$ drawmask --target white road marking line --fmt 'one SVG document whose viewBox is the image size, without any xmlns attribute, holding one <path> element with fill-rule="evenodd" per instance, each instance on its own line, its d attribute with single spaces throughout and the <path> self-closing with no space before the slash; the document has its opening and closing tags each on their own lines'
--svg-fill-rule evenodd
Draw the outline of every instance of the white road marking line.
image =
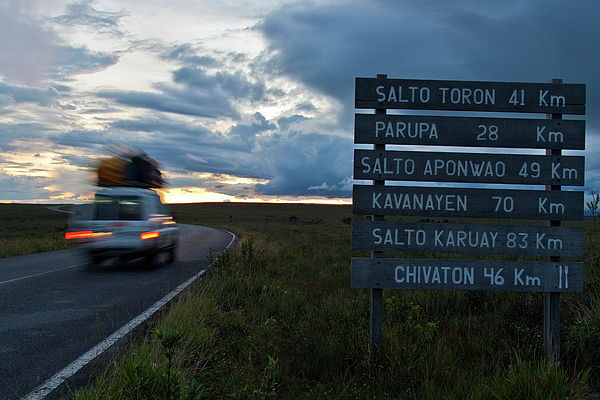
<svg viewBox="0 0 600 400">
<path fill-rule="evenodd" d="M 232 235 L 232 239 L 228 245 L 226 247 L 228 250 L 230 247 L 234 242 L 236 238 L 235 234 L 232 233 L 228 231 L 224 230 L 223 231 L 228 233 Z"/>
<path fill-rule="evenodd" d="M 179 286 L 141 314 L 122 327 L 106 339 L 80 357 L 26 396 L 21 400 L 35 400 L 42 399 L 52 391 L 102 353 L 142 323 L 183 290 L 199 277 L 204 274 L 206 270 L 202 271 Z"/>
<path fill-rule="evenodd" d="M 122 327 L 106 339 L 80 357 L 37 388 L 20 400 L 40 400 L 42 399 L 98 356 L 142 323 L 187 287 L 194 281 L 207 271 L 203 270 L 185 282 L 138 316 Z M 233 233 L 226 231 L 234 237 L 226 247 L 228 249 L 234 242 L 236 237 Z"/>
<path fill-rule="evenodd" d="M 35 274 L 17 278 L 4 281 L 0 282 L 0 285 L 8 283 L 26 279 L 51 273 L 61 271 L 78 267 L 86 265 L 87 264 L 77 264 L 79 265 L 75 265 L 58 269 L 56 270 L 47 271 Z"/>
</svg>

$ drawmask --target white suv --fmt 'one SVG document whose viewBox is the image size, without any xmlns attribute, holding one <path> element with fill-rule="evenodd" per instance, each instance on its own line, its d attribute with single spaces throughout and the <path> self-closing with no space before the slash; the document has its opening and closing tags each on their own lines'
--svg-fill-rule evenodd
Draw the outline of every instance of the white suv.
<svg viewBox="0 0 600 400">
<path fill-rule="evenodd" d="M 168 262 L 174 262 L 179 238 L 179 230 L 166 205 L 162 203 L 157 193 L 153 190 L 130 187 L 112 187 L 99 190 L 95 195 L 94 203 L 78 208 L 71 220 L 69 232 L 64 236 L 68 239 L 76 240 L 91 257 L 93 263 L 97 264 L 108 258 L 117 257 L 123 261 L 140 257 L 144 257 L 149 266 L 155 266 L 157 256 L 162 252 L 168 252 Z"/>
</svg>

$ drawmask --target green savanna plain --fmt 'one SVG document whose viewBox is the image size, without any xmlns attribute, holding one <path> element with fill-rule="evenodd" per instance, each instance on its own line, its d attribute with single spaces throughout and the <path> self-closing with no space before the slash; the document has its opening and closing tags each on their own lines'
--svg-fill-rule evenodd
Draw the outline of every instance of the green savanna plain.
<svg viewBox="0 0 600 400">
<path fill-rule="evenodd" d="M 543 348 L 543 293 L 466 291 L 384 290 L 383 339 L 379 360 L 371 359 L 369 351 L 369 290 L 350 288 L 350 258 L 371 256 L 367 252 L 351 251 L 351 230 L 352 206 L 281 204 L 206 203 L 172 205 L 177 222 L 224 228 L 239 236 L 236 248 L 219 254 L 209 251 L 207 258 L 213 263 L 206 275 L 188 288 L 154 319 L 142 337 L 128 345 L 91 384 L 71 395 L 77 399 L 302 399 L 564 399 L 597 398 L 600 384 L 600 239 L 600 222 L 589 220 L 579 223 L 586 231 L 584 258 L 584 293 L 561 294 L 561 339 L 560 362 L 545 359 Z M 39 205 L 1 204 L 0 209 L 0 257 L 69 247 L 64 238 L 68 217 Z M 388 254 L 393 257 L 434 258 L 435 254 Z M 469 255 L 440 255 L 444 258 L 483 258 Z M 522 257 L 506 257 L 511 260 L 528 260 Z"/>
</svg>

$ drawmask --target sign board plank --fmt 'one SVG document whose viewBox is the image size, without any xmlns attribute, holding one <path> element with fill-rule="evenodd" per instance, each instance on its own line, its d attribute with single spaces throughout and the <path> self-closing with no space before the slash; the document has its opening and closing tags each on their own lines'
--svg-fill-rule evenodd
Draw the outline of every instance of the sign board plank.
<svg viewBox="0 0 600 400">
<path fill-rule="evenodd" d="M 502 225 L 451 223 L 412 223 L 400 221 L 371 221 L 355 220 L 352 224 L 352 250 L 407 252 L 487 254 L 539 256 L 555 256 L 578 257 L 583 256 L 583 228 L 577 227 L 517 225 Z"/>
<path fill-rule="evenodd" d="M 586 89 L 585 84 L 531 83 L 419 80 L 399 79 L 356 78 L 355 93 L 355 107 L 374 109 L 406 109 L 505 112 L 572 114 L 585 115 Z"/>
<path fill-rule="evenodd" d="M 435 187 L 399 186 L 378 186 L 357 185 L 353 186 L 353 215 L 382 215 L 457 218 L 470 218 L 560 220 L 582 221 L 584 212 L 584 193 L 572 191 L 514 190 Z"/>
<path fill-rule="evenodd" d="M 584 157 L 562 157 L 561 149 L 585 149 L 585 121 L 562 121 L 562 114 L 585 114 L 586 86 L 554 80 L 549 83 L 522 83 L 388 79 L 386 74 L 374 78 L 356 78 L 355 108 L 376 109 L 375 115 L 355 115 L 355 144 L 375 144 L 375 150 L 354 150 L 354 180 L 373 180 L 374 187 L 354 186 L 354 213 L 372 214 L 374 221 L 354 221 L 352 227 L 352 250 L 372 250 L 372 259 L 352 259 L 352 288 L 371 288 L 371 350 L 376 359 L 381 345 L 381 289 L 488 290 L 545 292 L 544 337 L 546 355 L 558 354 L 560 325 L 559 314 L 559 297 L 561 292 L 583 292 L 583 263 L 560 262 L 562 256 L 583 256 L 583 229 L 556 226 L 524 226 L 385 222 L 382 215 L 430 215 L 434 217 L 468 217 L 550 219 L 551 225 L 562 219 L 581 219 L 582 194 L 562 194 L 560 186 L 584 186 Z M 384 259 L 384 251 L 405 252 L 493 254 L 509 254 L 547 257 L 554 262 L 545 263 L 460 260 L 440 260 Z M 385 151 L 385 145 L 529 148 L 546 149 L 546 156 L 507 154 L 479 154 Z M 410 181 L 546 185 L 548 192 L 460 188 L 428 188 L 384 187 L 385 180 Z M 440 110 L 467 112 L 540 113 L 553 116 L 548 120 L 386 115 L 385 109 Z"/>
<path fill-rule="evenodd" d="M 354 179 L 363 180 L 431 181 L 442 182 L 487 183 L 545 185 L 584 186 L 584 156 L 554 156 L 486 153 L 416 152 L 411 152 L 356 149 L 354 155 Z"/>
<path fill-rule="evenodd" d="M 585 146 L 585 130 L 586 124 L 584 120 L 526 119 L 430 116 L 375 114 L 355 114 L 355 143 L 362 144 L 430 145 L 435 146 L 492 147 L 514 148 L 569 149 L 583 150 Z"/>
<path fill-rule="evenodd" d="M 497 261 L 453 260 L 418 259 L 373 259 L 353 258 L 351 268 L 351 288 L 459 290 L 514 291 L 545 292 L 583 292 L 583 263 L 577 262 L 519 262 Z"/>
</svg>

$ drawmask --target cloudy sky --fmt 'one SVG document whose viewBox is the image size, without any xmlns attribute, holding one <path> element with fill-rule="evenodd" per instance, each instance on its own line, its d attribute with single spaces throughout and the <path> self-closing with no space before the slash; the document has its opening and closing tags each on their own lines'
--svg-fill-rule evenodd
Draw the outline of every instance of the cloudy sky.
<svg viewBox="0 0 600 400">
<path fill-rule="evenodd" d="M 167 201 L 213 201 L 253 199 L 349 199 L 352 190 L 354 77 L 373 77 L 380 72 L 392 78 L 483 81 L 542 82 L 559 77 L 566 83 L 587 83 L 587 151 L 572 153 L 586 156 L 586 191 L 600 191 L 600 100 L 600 29 L 596 26 L 600 5 L 597 1 L 496 0 L 320 0 L 316 2 L 280 0 L 2 0 L 0 8 L 0 201 L 65 203 L 85 200 L 93 189 L 93 168 L 113 145 L 138 147 L 160 161 L 169 185 Z"/>
</svg>

